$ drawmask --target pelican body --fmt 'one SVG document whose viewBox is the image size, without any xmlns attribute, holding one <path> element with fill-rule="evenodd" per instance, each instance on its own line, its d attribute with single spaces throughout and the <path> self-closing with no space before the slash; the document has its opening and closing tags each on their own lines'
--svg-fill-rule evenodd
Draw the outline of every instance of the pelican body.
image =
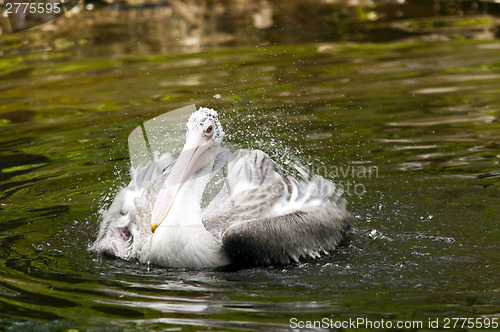
<svg viewBox="0 0 500 332">
<path fill-rule="evenodd" d="M 342 191 L 331 182 L 319 176 L 299 180 L 283 174 L 280 168 L 270 157 L 260 150 L 238 150 L 230 154 L 220 152 L 219 148 L 225 136 L 216 111 L 206 108 L 201 108 L 191 115 L 186 126 L 186 142 L 176 161 L 168 155 L 155 158 L 143 167 L 132 168 L 130 185 L 119 191 L 113 202 L 104 215 L 97 238 L 90 250 L 124 259 L 170 267 L 215 267 L 233 264 L 250 266 L 287 264 L 298 261 L 302 258 L 316 258 L 335 249 L 353 222 L 353 218 L 346 208 L 346 203 L 342 196 Z M 202 209 L 201 202 L 206 185 L 221 166 L 227 164 L 227 176 L 221 190 L 210 202 L 206 208 Z"/>
</svg>

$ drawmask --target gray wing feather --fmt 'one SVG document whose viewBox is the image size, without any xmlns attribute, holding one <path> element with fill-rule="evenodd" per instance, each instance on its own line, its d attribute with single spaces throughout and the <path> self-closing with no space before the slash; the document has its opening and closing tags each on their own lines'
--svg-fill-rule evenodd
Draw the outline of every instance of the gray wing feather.
<svg viewBox="0 0 500 332">
<path fill-rule="evenodd" d="M 321 177 L 316 177 L 299 181 L 292 177 L 284 177 L 276 163 L 260 150 L 239 150 L 230 157 L 227 180 L 223 188 L 206 209 L 204 216 L 205 227 L 222 242 L 224 248 L 236 263 L 246 265 L 286 264 L 307 257 L 318 257 L 323 253 L 333 250 L 351 226 L 353 218 L 346 210 L 342 192 L 332 183 Z"/>
<path fill-rule="evenodd" d="M 131 174 L 132 179 L 128 186 L 120 190 L 109 208 L 104 214 L 96 240 L 89 249 L 93 251 L 125 259 L 135 258 L 139 256 L 144 245 L 147 241 L 147 238 L 151 236 L 150 226 L 150 222 L 153 198 L 157 195 L 158 190 L 157 188 L 173 163 L 173 159 L 169 154 L 164 154 L 160 158 L 156 158 L 145 166 L 132 169 Z"/>
<path fill-rule="evenodd" d="M 222 240 L 225 249 L 237 264 L 248 265 L 261 265 L 288 264 L 293 261 L 298 262 L 300 258 L 319 258 L 321 254 L 331 252 L 341 240 L 345 232 L 349 227 L 352 219 L 348 216 L 336 215 L 335 208 L 331 208 L 307 212 L 297 212 L 273 218 L 251 220 L 247 222 L 234 223 L 224 232 Z"/>
</svg>

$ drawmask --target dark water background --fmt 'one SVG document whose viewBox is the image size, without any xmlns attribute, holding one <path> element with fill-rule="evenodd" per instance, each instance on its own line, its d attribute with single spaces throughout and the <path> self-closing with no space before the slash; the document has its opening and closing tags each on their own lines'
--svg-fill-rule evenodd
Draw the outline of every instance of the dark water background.
<svg viewBox="0 0 500 332">
<path fill-rule="evenodd" d="M 296 1 L 286 5 L 269 2 L 172 2 L 145 6 L 93 4 L 71 15 L 19 34 L 0 34 L 0 330 L 141 330 L 180 328 L 195 329 L 288 330 L 291 318 L 306 320 L 368 318 L 374 321 L 423 321 L 448 317 L 499 318 L 500 114 L 500 52 L 498 3 L 477 1 L 437 1 L 348 6 L 316 1 Z M 329 257 L 284 267 L 209 270 L 167 269 L 104 258 L 86 251 L 95 238 L 102 210 L 108 206 L 119 187 L 128 183 L 127 135 L 142 121 L 190 103 L 218 109 L 231 143 L 265 150 L 288 169 L 292 161 L 308 165 L 313 172 L 345 185 L 349 208 L 357 219 L 354 233 Z"/>
</svg>

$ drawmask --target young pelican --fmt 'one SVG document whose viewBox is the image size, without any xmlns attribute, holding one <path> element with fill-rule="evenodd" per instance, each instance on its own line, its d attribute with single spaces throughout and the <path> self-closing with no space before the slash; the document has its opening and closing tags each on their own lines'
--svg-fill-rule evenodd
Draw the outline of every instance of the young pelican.
<svg viewBox="0 0 500 332">
<path fill-rule="evenodd" d="M 144 167 L 132 170 L 132 182 L 118 193 L 110 207 L 104 215 L 97 238 L 90 250 L 128 259 L 170 267 L 215 267 L 229 264 L 254 265 L 288 264 L 307 257 L 316 258 L 334 249 L 351 226 L 353 218 L 346 210 L 342 192 L 331 182 L 319 176 L 300 180 L 283 175 L 278 165 L 261 150 L 238 150 L 229 156 L 216 153 L 222 141 L 224 133 L 216 112 L 207 108 L 201 108 L 191 115 L 186 126 L 186 142 L 177 160 L 173 161 L 169 156 L 157 158 Z M 227 177 L 222 188 L 205 209 L 201 208 L 202 195 L 208 182 L 220 163 L 224 162 L 224 155 L 228 161 Z"/>
</svg>

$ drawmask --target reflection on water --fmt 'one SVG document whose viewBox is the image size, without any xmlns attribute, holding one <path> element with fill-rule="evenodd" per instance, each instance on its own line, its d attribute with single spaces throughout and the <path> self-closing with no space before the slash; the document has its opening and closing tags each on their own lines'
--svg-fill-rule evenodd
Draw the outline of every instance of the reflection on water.
<svg viewBox="0 0 500 332">
<path fill-rule="evenodd" d="M 222 329 L 286 329 L 292 316 L 300 320 L 343 319 L 358 317 L 398 320 L 419 319 L 426 322 L 429 317 L 493 317 L 498 310 L 498 235 L 500 160 L 499 40 L 470 40 L 479 23 L 491 38 L 496 32 L 494 4 L 468 9 L 463 1 L 463 16 L 450 12 L 459 23 L 450 30 L 447 13 L 439 12 L 442 24 L 393 5 L 384 6 L 404 10 L 404 16 L 393 23 L 420 31 L 400 36 L 392 25 L 383 31 L 391 43 L 338 43 L 361 31 L 354 40 L 372 40 L 390 20 L 390 10 L 383 7 L 331 7 L 325 2 L 319 7 L 279 7 L 276 3 L 250 10 L 245 2 L 205 4 L 189 21 L 174 4 L 157 10 L 123 10 L 95 9 L 57 20 L 43 28 L 0 37 L 0 329 L 20 330 L 39 329 L 156 329 L 206 326 Z M 108 206 L 119 187 L 127 183 L 129 164 L 127 136 L 140 122 L 176 108 L 194 103 L 219 110 L 228 140 L 241 146 L 264 149 L 290 172 L 295 161 L 343 185 L 362 185 L 363 192 L 345 192 L 357 220 L 354 232 L 331 257 L 285 267 L 251 269 L 187 270 L 166 269 L 99 257 L 85 250 L 95 238 L 102 209 Z M 341 8 L 336 15 L 352 23 L 337 26 L 325 19 L 335 11 L 331 8 Z M 305 27 L 311 10 L 320 15 L 309 30 Z M 461 22 L 470 15 L 485 15 L 489 21 L 480 21 Z M 371 177 L 358 170 L 377 169 Z M 366 17 L 366 21 L 351 21 L 353 16 Z M 269 27 L 270 9 L 274 26 Z"/>
<path fill-rule="evenodd" d="M 150 0 L 138 2 L 132 0 L 116 2 L 112 1 L 104 2 L 82 1 L 65 16 L 49 22 L 23 33 L 23 41 L 17 41 L 15 36 L 6 35 L 12 30 L 7 19 L 0 20 L 0 33 L 5 39 L 3 43 L 7 47 L 0 51 L 9 54 L 13 45 L 19 51 L 60 51 L 77 45 L 88 44 L 93 46 L 80 49 L 81 55 L 105 56 L 126 54 L 147 55 L 177 51 L 193 52 L 215 47 L 242 45 L 246 46 L 340 41 L 383 42 L 405 39 L 416 39 L 430 41 L 444 41 L 456 38 L 491 39 L 498 35 L 498 17 L 500 13 L 500 4 L 492 1 L 439 1 L 435 0 L 423 1 L 374 1 L 368 0 L 354 1 L 330 0 L 258 1 L 249 0 L 237 1 L 184 1 L 172 0 L 160 1 Z"/>
</svg>

